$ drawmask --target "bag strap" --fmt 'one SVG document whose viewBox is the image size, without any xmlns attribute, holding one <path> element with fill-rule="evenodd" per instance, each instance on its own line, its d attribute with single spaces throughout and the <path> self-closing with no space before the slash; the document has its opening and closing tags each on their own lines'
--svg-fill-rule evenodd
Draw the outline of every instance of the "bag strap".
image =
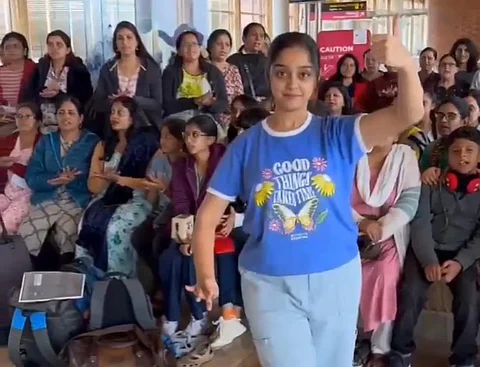
<svg viewBox="0 0 480 367">
<path fill-rule="evenodd" d="M 103 328 L 104 303 L 109 283 L 110 283 L 110 279 L 102 281 L 97 281 L 92 292 L 90 304 L 90 314 L 89 329 L 94 330 Z"/>
<path fill-rule="evenodd" d="M 154 317 L 153 318 L 151 306 L 149 308 L 149 301 L 143 287 L 139 281 L 135 279 L 121 279 L 131 299 L 132 305 L 136 320 L 139 326 L 144 330 L 148 330 L 157 328 Z"/>
<path fill-rule="evenodd" d="M 256 99 L 256 94 L 251 73 L 250 74 L 250 69 L 247 63 L 243 63 L 245 64 L 243 65 L 248 81 L 249 87 L 251 91 L 252 95 L 253 98 Z"/>
<path fill-rule="evenodd" d="M 22 367 L 24 366 L 21 349 L 21 341 L 27 318 L 23 315 L 21 309 L 15 308 L 13 315 L 8 341 L 8 349 L 9 357 L 13 364 L 17 367 Z"/>
<path fill-rule="evenodd" d="M 30 315 L 30 319 L 33 336 L 39 351 L 43 358 L 54 367 L 69 367 L 65 362 L 58 358 L 57 354 L 54 350 L 50 342 L 50 338 L 48 334 L 46 316 L 46 312 L 35 312 Z"/>
<path fill-rule="evenodd" d="M 21 342 L 24 329 L 26 324 L 27 318 L 30 320 L 30 325 L 35 343 L 41 355 L 47 363 L 54 367 L 69 367 L 63 360 L 59 359 L 52 346 L 50 340 L 48 333 L 46 316 L 46 312 L 36 312 L 32 313 L 28 316 L 23 315 L 22 311 L 18 308 L 16 308 L 14 314 L 8 342 L 9 356 L 16 366 L 23 366 L 21 350 Z"/>
</svg>

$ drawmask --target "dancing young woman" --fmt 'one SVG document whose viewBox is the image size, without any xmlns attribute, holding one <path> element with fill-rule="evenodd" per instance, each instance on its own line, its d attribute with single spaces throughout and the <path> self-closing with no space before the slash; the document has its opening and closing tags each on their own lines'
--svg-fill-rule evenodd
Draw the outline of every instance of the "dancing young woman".
<svg viewBox="0 0 480 367">
<path fill-rule="evenodd" d="M 356 163 L 367 151 L 405 130 L 411 122 L 420 120 L 423 114 L 422 98 L 423 92 L 412 57 L 396 36 L 382 36 L 377 38 L 372 47 L 372 53 L 379 62 L 397 68 L 399 72 L 398 98 L 395 104 L 369 115 L 319 118 L 308 113 L 306 105 L 316 86 L 319 72 L 319 56 L 315 41 L 307 35 L 295 32 L 279 35 L 271 44 L 268 67 L 270 86 L 276 107 L 272 115 L 237 138 L 228 149 L 210 183 L 209 192 L 197 214 L 193 240 L 193 249 L 198 285 L 188 288 L 211 309 L 213 300 L 219 294 L 215 278 L 213 246 L 216 228 L 229 202 L 240 196 L 248 203 L 243 227 L 249 238 L 240 257 L 240 268 L 245 309 L 262 367 L 291 367 L 301 362 L 302 367 L 349 366 L 352 362 L 361 286 L 361 268 L 357 245 L 358 230 L 351 216 L 351 196 Z"/>
</svg>

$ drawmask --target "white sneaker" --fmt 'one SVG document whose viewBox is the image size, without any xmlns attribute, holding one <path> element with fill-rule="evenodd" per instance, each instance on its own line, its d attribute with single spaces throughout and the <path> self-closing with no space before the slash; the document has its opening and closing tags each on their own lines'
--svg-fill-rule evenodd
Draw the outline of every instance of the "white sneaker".
<svg viewBox="0 0 480 367">
<path fill-rule="evenodd" d="M 211 344 L 212 349 L 218 349 L 230 344 L 238 337 L 245 333 L 247 329 L 242 323 L 240 319 L 230 319 L 226 320 L 221 316 L 218 321 L 214 322 L 214 325 L 218 325 L 214 340 Z"/>
</svg>

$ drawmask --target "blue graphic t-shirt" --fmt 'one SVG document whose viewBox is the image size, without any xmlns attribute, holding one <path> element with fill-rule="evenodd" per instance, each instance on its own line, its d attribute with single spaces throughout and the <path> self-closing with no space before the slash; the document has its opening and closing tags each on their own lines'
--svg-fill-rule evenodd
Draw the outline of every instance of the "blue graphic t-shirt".
<svg viewBox="0 0 480 367">
<path fill-rule="evenodd" d="M 250 237 L 240 256 L 240 266 L 250 271 L 273 276 L 312 274 L 330 270 L 347 263 L 357 256 L 357 227 L 352 218 L 351 201 L 356 163 L 366 153 L 359 130 L 359 118 L 351 116 L 322 118 L 310 115 L 308 119 L 299 129 L 285 133 L 273 131 L 264 120 L 235 139 L 220 163 L 210 183 L 209 193 L 233 202 L 237 196 L 248 203 L 243 228 Z"/>
</svg>

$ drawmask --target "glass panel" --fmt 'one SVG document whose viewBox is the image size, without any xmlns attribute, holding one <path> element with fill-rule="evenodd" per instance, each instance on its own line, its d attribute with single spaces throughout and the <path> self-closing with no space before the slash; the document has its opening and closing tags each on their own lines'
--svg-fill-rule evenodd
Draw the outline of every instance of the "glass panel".
<svg viewBox="0 0 480 367">
<path fill-rule="evenodd" d="M 412 0 L 403 0 L 403 9 L 407 10 L 412 9 Z"/>
<path fill-rule="evenodd" d="M 265 14 L 266 10 L 266 0 L 253 0 L 253 12 L 259 14 Z"/>
<path fill-rule="evenodd" d="M 413 0 L 414 2 L 414 9 L 424 9 L 426 8 L 426 4 L 425 0 Z"/>
<path fill-rule="evenodd" d="M 47 2 L 46 0 L 27 0 L 29 24 L 30 28 L 30 37 L 31 57 L 36 60 L 46 53 L 46 37 L 49 32 L 56 29 L 61 29 L 71 36 L 73 49 L 76 54 L 84 59 L 87 55 L 86 48 L 84 5 L 84 0 L 51 0 Z"/>
<path fill-rule="evenodd" d="M 241 16 L 241 20 L 240 29 L 242 29 L 243 30 L 249 23 L 258 21 L 259 20 L 255 20 L 255 16 L 252 14 L 248 14 L 242 13 Z"/>
<path fill-rule="evenodd" d="M 373 17 L 372 32 L 374 34 L 384 34 L 388 33 L 388 24 L 387 17 L 375 17 L 374 19 Z"/>
<path fill-rule="evenodd" d="M 230 5 L 231 1 L 229 0 L 210 0 L 210 9 L 214 11 L 228 11 L 232 10 Z"/>
<path fill-rule="evenodd" d="M 4 38 L 2 37 L 7 33 L 11 31 L 11 22 L 10 13 L 9 0 L 1 0 L 0 3 L 0 38 Z"/>
<path fill-rule="evenodd" d="M 114 28 L 119 21 L 126 20 L 135 23 L 135 0 L 103 0 L 103 18 L 110 26 L 111 24 Z"/>
<path fill-rule="evenodd" d="M 240 2 L 240 6 L 241 12 L 249 13 L 253 13 L 254 11 L 253 0 L 241 0 Z"/>
</svg>

